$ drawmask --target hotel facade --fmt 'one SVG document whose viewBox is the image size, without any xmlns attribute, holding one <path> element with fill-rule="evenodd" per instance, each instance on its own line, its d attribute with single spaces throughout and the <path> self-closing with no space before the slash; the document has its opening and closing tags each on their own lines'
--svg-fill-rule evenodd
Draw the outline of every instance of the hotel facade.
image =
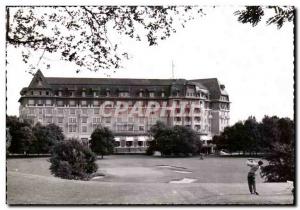
<svg viewBox="0 0 300 210">
<path fill-rule="evenodd" d="M 76 138 L 83 142 L 88 142 L 94 129 L 100 126 L 109 128 L 114 133 L 116 144 L 115 153 L 144 153 L 151 140 L 148 131 L 158 120 L 169 126 L 181 125 L 189 127 L 196 131 L 199 137 L 199 141 L 203 141 L 203 150 L 208 153 L 213 152 L 214 146 L 211 142 L 212 137 L 219 134 L 229 123 L 230 101 L 224 85 L 220 84 L 217 78 L 188 80 L 182 79 L 123 79 L 101 78 L 78 78 L 44 77 L 41 71 L 37 71 L 28 87 L 23 88 L 20 93 L 20 119 L 30 120 L 34 124 L 39 122 L 44 125 L 52 123 L 60 126 L 66 138 Z"/>
</svg>

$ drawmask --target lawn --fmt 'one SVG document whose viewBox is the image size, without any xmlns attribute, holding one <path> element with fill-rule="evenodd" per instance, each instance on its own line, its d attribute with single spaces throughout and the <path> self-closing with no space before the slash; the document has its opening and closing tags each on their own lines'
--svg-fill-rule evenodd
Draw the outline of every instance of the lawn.
<svg viewBox="0 0 300 210">
<path fill-rule="evenodd" d="M 52 176 L 49 170 L 50 163 L 45 158 L 11 159 L 7 159 L 7 200 L 9 204 L 229 204 L 241 204 L 245 203 L 256 204 L 291 204 L 293 198 L 286 183 L 263 183 L 262 178 L 257 177 L 258 187 L 257 187 L 262 196 L 252 197 L 248 192 L 246 180 L 248 169 L 245 158 L 215 157 L 208 157 L 201 161 L 198 157 L 184 158 L 166 158 L 130 155 L 124 156 L 120 155 L 116 156 L 105 156 L 103 160 L 98 160 L 99 172 L 105 173 L 105 177 L 88 181 L 63 180 Z M 193 181 L 193 183 L 177 184 L 169 182 L 177 182 L 184 179 Z"/>
</svg>

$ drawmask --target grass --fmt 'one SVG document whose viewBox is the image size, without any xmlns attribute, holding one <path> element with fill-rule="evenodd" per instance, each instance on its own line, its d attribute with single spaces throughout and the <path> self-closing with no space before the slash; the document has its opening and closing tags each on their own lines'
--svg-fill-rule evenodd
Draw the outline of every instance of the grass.
<svg viewBox="0 0 300 210">
<path fill-rule="evenodd" d="M 261 183 L 264 181 L 257 178 L 259 192 L 261 193 L 261 197 L 249 197 L 246 175 L 249 170 L 245 163 L 246 158 L 226 158 L 210 157 L 200 161 L 199 157 L 183 158 L 167 158 L 151 157 L 138 155 L 119 156 L 105 156 L 103 160 L 98 160 L 97 163 L 99 167 L 98 173 L 106 175 L 102 178 L 89 181 L 83 181 L 65 180 L 54 177 L 50 174 L 49 168 L 50 164 L 46 158 L 7 159 L 7 200 L 9 204 L 279 204 L 290 204 L 294 201 L 291 193 L 287 189 L 286 183 Z M 185 184 L 169 184 L 170 181 L 184 179 L 196 179 L 195 183 Z M 187 171 L 192 173 L 179 173 L 178 171 Z"/>
</svg>

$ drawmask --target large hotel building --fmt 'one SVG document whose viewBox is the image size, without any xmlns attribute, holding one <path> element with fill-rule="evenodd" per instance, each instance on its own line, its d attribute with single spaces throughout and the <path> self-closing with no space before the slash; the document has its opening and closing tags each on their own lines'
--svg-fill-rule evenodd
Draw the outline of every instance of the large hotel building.
<svg viewBox="0 0 300 210">
<path fill-rule="evenodd" d="M 170 126 L 180 125 L 187 126 L 195 130 L 199 136 L 199 140 L 203 141 L 204 152 L 213 152 L 212 137 L 219 134 L 229 123 L 229 114 L 230 106 L 229 97 L 224 87 L 216 78 L 187 80 L 183 79 L 123 79 L 101 78 L 78 78 L 44 77 L 41 71 L 37 71 L 29 86 L 21 89 L 20 108 L 20 118 L 30 120 L 34 123 L 39 122 L 44 125 L 54 123 L 62 128 L 64 135 L 68 138 L 74 137 L 86 143 L 90 138 L 92 132 L 98 126 L 107 127 L 113 131 L 118 146 L 115 149 L 116 153 L 144 153 L 151 138 L 148 133 L 151 126 L 159 120 Z"/>
</svg>

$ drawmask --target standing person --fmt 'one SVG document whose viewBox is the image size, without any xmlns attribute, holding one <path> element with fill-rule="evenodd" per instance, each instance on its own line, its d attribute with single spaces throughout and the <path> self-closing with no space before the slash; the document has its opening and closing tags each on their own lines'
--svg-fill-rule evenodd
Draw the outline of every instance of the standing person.
<svg viewBox="0 0 300 210">
<path fill-rule="evenodd" d="M 263 163 L 261 160 L 257 162 L 256 162 L 252 159 L 248 159 L 247 164 L 250 168 L 250 171 L 248 173 L 248 183 L 249 189 L 251 194 L 259 195 L 258 191 L 257 193 L 256 190 L 256 185 L 255 181 L 256 171 L 261 168 L 259 167 L 264 164 Z"/>
</svg>

